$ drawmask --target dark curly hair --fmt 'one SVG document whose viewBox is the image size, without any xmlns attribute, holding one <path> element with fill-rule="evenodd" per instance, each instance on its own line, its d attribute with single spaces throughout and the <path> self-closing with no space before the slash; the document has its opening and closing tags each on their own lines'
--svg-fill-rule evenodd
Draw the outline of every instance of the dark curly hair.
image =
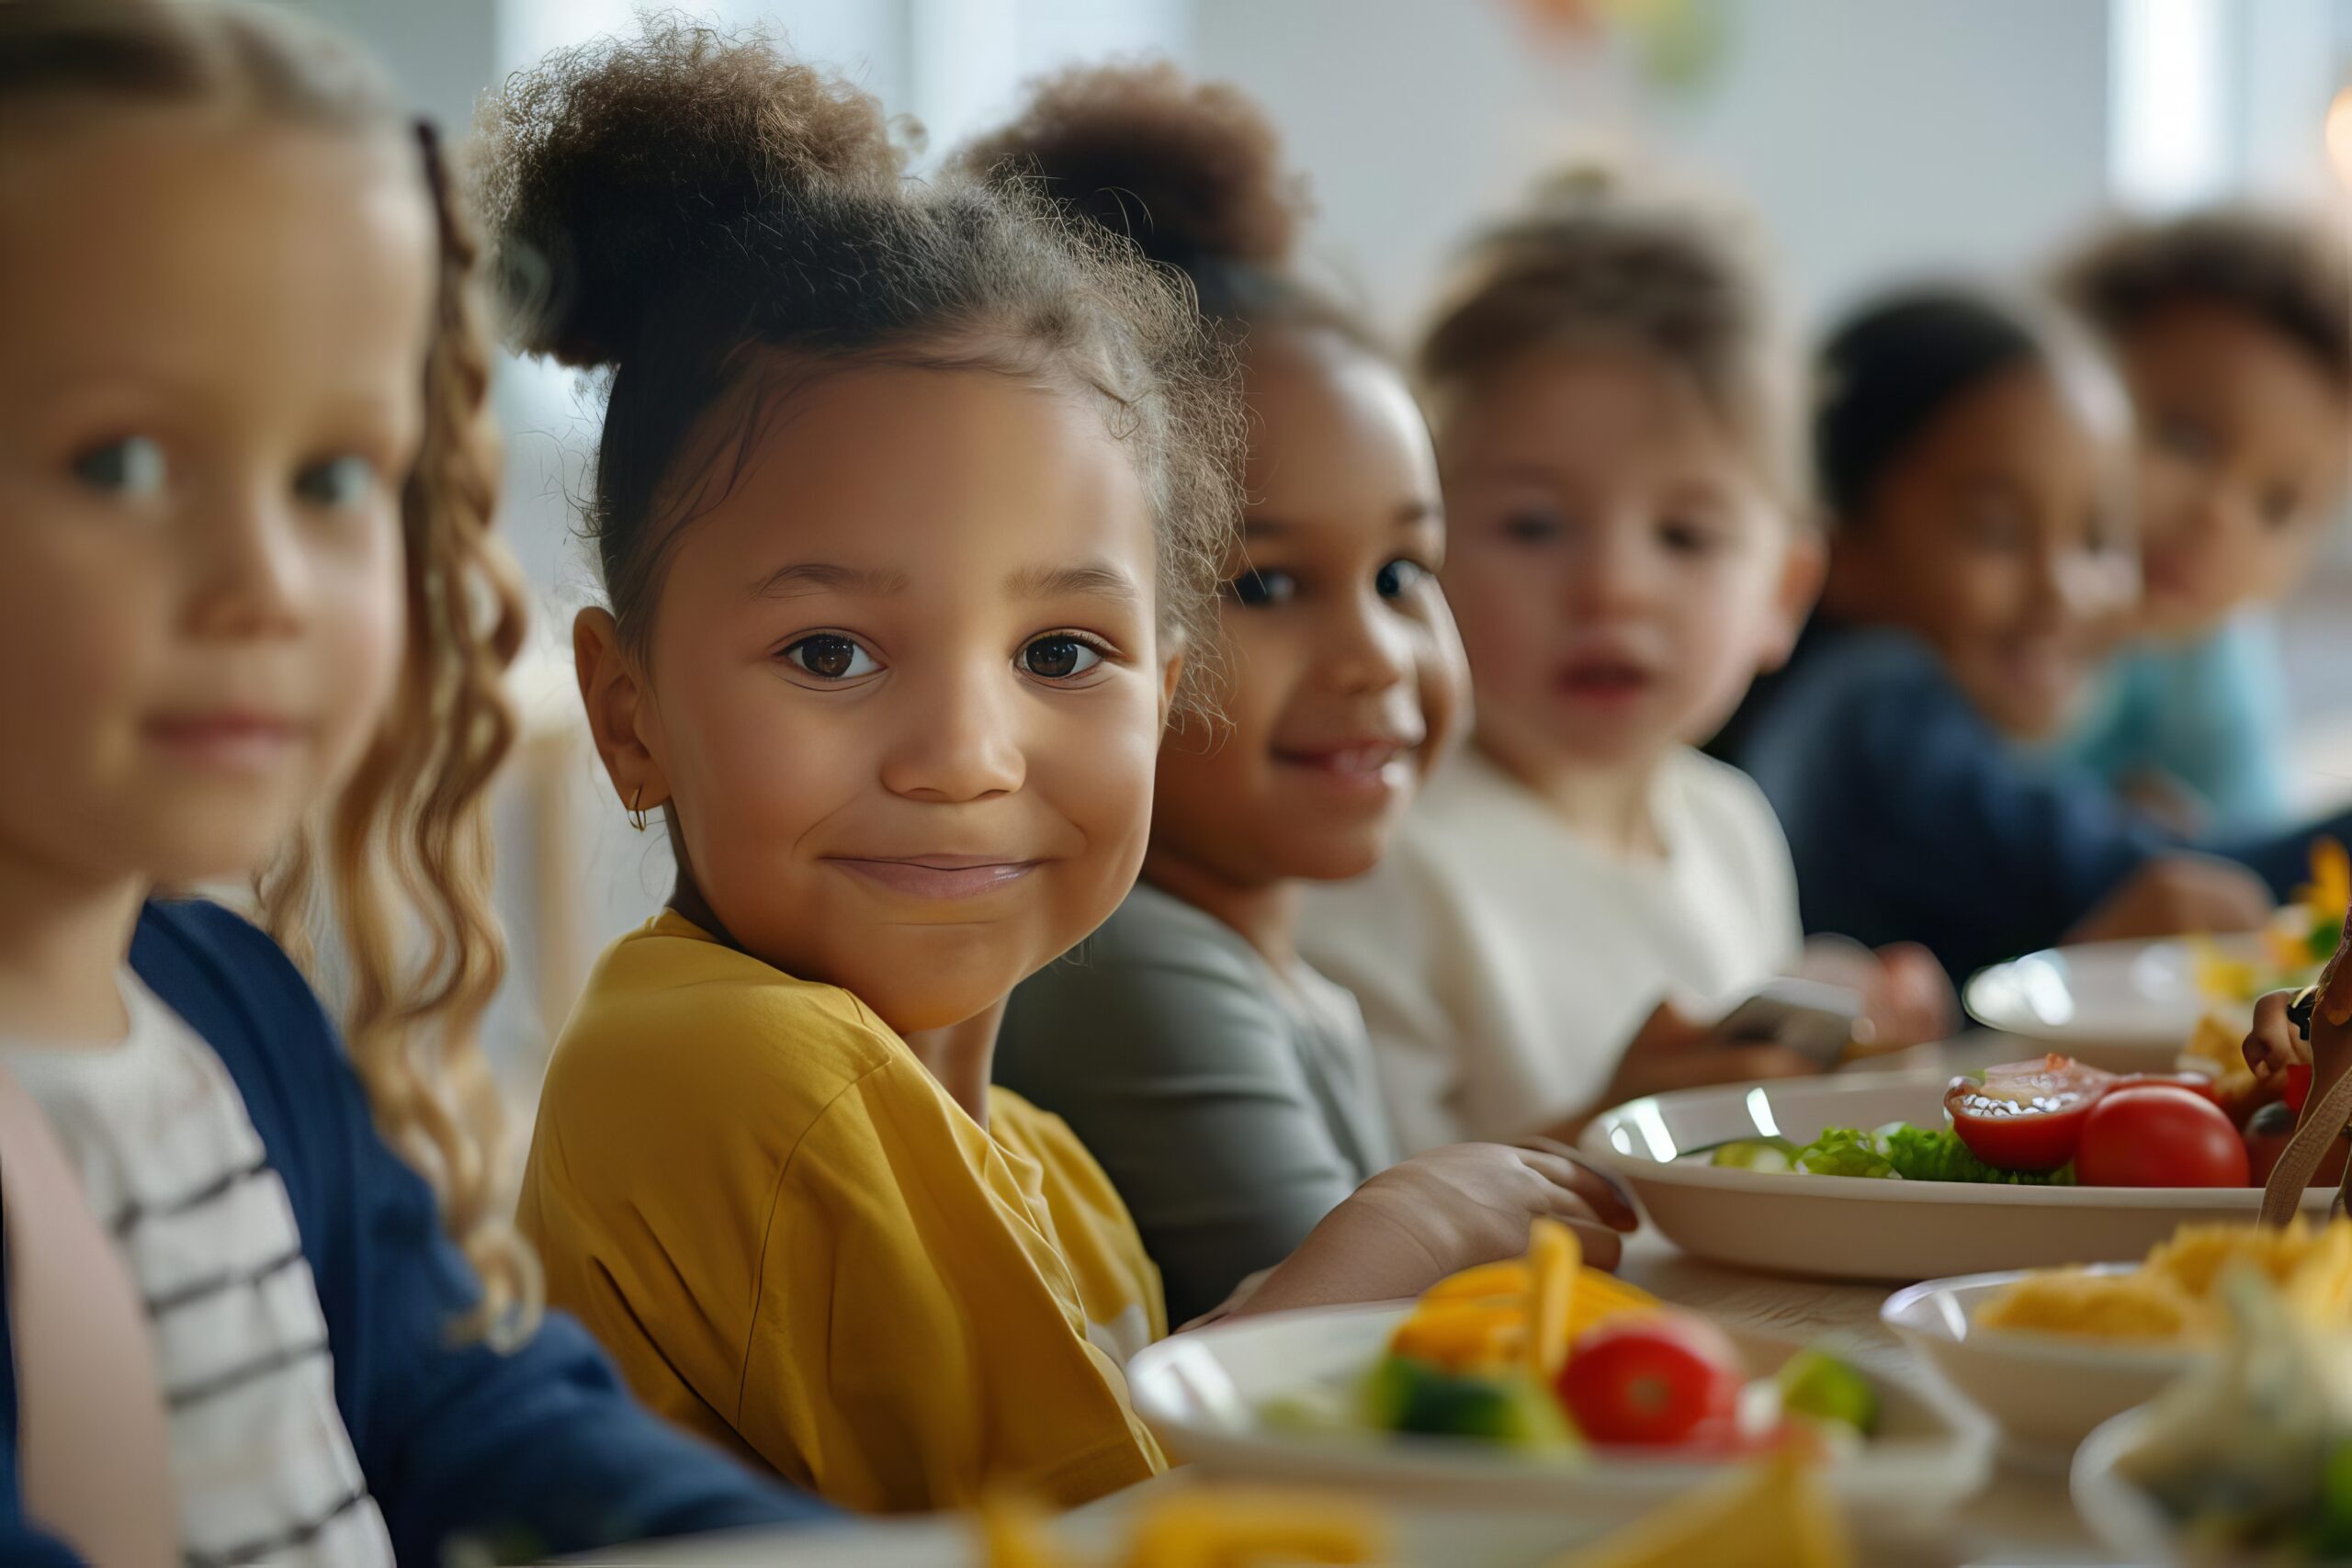
<svg viewBox="0 0 2352 1568">
<path fill-rule="evenodd" d="M 2162 311 L 2190 303 L 2219 307 L 2247 315 L 2306 354 L 2341 391 L 2352 396 L 2352 271 L 2344 243 L 2328 225 L 2283 211 L 2233 207 L 2165 220 L 2118 224 L 2086 243 L 2056 269 L 2056 290 L 2111 341 L 2124 338 Z"/>
<path fill-rule="evenodd" d="M 1747 452 L 1758 473 L 1792 513 L 1803 513 L 1807 490 L 1800 396 L 1801 359 L 1787 337 L 1771 284 L 1740 217 L 1697 201 L 1634 188 L 1605 168 L 1577 167 L 1545 180 L 1526 210 L 1478 236 L 1466 247 L 1420 341 L 1414 368 L 1439 427 L 1484 383 L 1534 353 L 1594 345 L 1628 345 L 1648 352 L 1688 376 Z"/>
<path fill-rule="evenodd" d="M 1035 196 L 951 174 L 930 185 L 908 181 L 876 100 L 788 57 L 761 31 L 729 35 L 673 17 L 647 17 L 640 37 L 559 52 L 512 78 L 482 107 L 479 178 L 495 243 L 493 271 L 523 349 L 611 374 L 587 519 L 621 635 L 641 650 L 671 544 L 729 482 L 763 398 L 789 397 L 831 368 L 880 364 L 1051 377 L 1095 399 L 1139 468 L 1157 518 L 1162 625 L 1193 650 L 1195 673 L 1211 645 L 1216 577 L 1239 508 L 1236 468 L 1241 422 L 1228 355 L 1204 332 L 1180 288 L 1092 226 L 1069 220 Z"/>
<path fill-rule="evenodd" d="M 1299 275 L 1295 263 L 1299 234 L 1312 209 L 1303 177 L 1284 170 L 1279 135 L 1261 109 L 1235 86 L 1193 80 L 1170 62 L 1153 62 L 1073 69 L 1039 82 L 1019 118 L 962 149 L 956 165 L 1005 189 L 1038 189 L 1076 214 L 1131 242 L 1145 256 L 1186 276 L 1202 315 L 1236 336 L 1250 324 L 1325 328 L 1377 353 L 1376 337 L 1353 311 Z"/>
</svg>

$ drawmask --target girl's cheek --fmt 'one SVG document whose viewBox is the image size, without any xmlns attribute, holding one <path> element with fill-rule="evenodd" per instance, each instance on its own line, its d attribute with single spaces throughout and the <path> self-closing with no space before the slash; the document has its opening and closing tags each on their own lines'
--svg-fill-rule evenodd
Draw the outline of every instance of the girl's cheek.
<svg viewBox="0 0 2352 1568">
<path fill-rule="evenodd" d="M 407 647 L 403 558 L 396 532 L 331 580 L 337 588 L 317 608 L 329 645 L 322 650 L 332 670 L 324 689 L 341 695 L 324 710 L 334 728 L 327 750 L 332 772 L 338 781 L 356 761 L 366 743 L 385 720 L 396 696 Z"/>
</svg>

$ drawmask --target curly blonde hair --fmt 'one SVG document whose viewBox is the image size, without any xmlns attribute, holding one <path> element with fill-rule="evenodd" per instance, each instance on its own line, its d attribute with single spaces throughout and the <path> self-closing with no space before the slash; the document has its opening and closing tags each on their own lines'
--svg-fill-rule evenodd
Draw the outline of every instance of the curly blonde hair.
<svg viewBox="0 0 2352 1568">
<path fill-rule="evenodd" d="M 501 1106 L 477 1041 L 478 1024 L 504 969 L 492 896 L 487 792 L 517 728 L 502 680 L 523 641 L 524 603 L 516 570 L 492 532 L 501 449 L 486 412 L 488 355 L 474 308 L 476 254 L 429 129 L 410 126 L 379 73 L 327 33 L 257 6 L 176 0 L 11 0 L 0 6 L 0 103 L 42 96 L 214 105 L 359 135 L 414 140 L 439 231 L 436 318 L 424 367 L 426 422 L 419 456 L 401 495 L 408 637 L 397 694 L 347 786 L 255 881 L 266 926 L 300 962 L 310 963 L 315 916 L 325 912 L 347 979 L 345 1038 L 382 1135 L 427 1177 L 437 1195 L 445 1225 L 481 1280 L 478 1307 L 458 1328 L 507 1346 L 528 1337 L 542 1300 L 536 1262 L 500 1211 Z"/>
</svg>

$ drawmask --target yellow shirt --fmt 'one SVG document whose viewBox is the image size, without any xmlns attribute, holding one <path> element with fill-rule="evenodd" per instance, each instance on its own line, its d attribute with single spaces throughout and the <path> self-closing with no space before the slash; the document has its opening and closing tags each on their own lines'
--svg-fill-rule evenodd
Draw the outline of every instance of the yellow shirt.
<svg viewBox="0 0 2352 1568">
<path fill-rule="evenodd" d="M 606 951 L 556 1047 L 547 1078 L 517 1220 L 544 1258 L 550 1303 L 577 1314 L 615 1356 L 639 1396 L 673 1420 L 843 1506 L 868 1510 L 927 1509 L 970 1502 L 983 1486 L 1010 1486 L 1065 1506 L 1097 1496 L 1164 1469 L 1161 1450 L 1128 1404 L 1124 1357 L 1165 1330 L 1159 1282 L 1130 1217 L 1097 1165 L 1059 1120 L 993 1089 L 986 1130 L 963 1111 L 887 1024 L 847 990 L 793 979 L 667 912 Z"/>
</svg>

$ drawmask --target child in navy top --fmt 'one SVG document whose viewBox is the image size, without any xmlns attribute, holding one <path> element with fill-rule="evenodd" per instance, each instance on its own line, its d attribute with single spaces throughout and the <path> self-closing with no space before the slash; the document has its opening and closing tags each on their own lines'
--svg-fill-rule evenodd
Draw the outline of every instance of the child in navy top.
<svg viewBox="0 0 2352 1568">
<path fill-rule="evenodd" d="M 2038 750 L 2072 722 L 2137 592 L 2136 556 L 2125 493 L 2123 400 L 2108 372 L 2059 322 L 2030 309 L 1961 291 L 1929 291 L 1886 300 L 1836 333 L 1823 354 L 1814 448 L 1832 532 L 1832 560 L 1822 609 L 1784 673 L 1759 689 L 1734 730 L 1730 750 L 1771 798 L 1792 843 L 1806 927 L 1873 942 L 1920 941 L 1955 975 L 2054 942 L 2252 928 L 2303 868 L 2308 831 L 2252 842 L 2188 843 L 2123 804 L 2095 774 L 2067 769 Z"/>
<path fill-rule="evenodd" d="M 489 526 L 497 455 L 484 427 L 485 356 L 468 306 L 473 253 L 431 135 L 413 129 L 369 71 L 332 40 L 272 12 L 162 0 L 21 0 L 0 6 L 0 1073 L 16 1135 L 0 1152 L 0 1562 L 373 1563 L 542 1555 L 656 1534 L 810 1517 L 818 1507 L 663 1427 L 634 1404 L 575 1325 L 539 1314 L 537 1269 L 503 1219 L 493 1115 L 472 1031 L 500 971 L 483 840 L 488 785 L 514 730 L 501 678 L 519 642 L 519 593 Z M 261 871 L 263 911 L 289 938 L 326 911 L 350 993 L 347 1053 L 284 951 L 216 906 L 148 903 L 153 891 L 247 878 Z M 96 1323 L 56 1310 L 77 1298 L 113 1308 L 115 1363 L 83 1356 Z M 115 1418 L 94 1429 L 54 1373 L 70 1362 Z"/>
</svg>

